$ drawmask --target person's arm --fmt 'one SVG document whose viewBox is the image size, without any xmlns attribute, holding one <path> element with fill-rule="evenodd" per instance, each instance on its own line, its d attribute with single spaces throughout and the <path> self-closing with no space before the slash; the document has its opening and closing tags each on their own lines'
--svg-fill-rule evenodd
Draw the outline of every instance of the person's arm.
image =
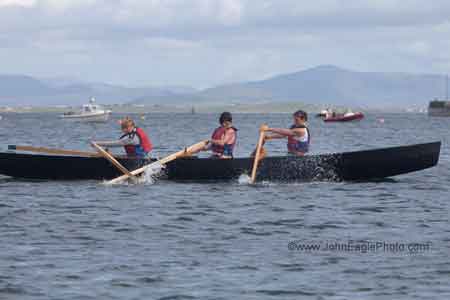
<svg viewBox="0 0 450 300">
<path fill-rule="evenodd" d="M 125 137 L 121 139 L 113 141 L 100 141 L 95 143 L 99 145 L 99 146 L 110 147 L 122 147 L 128 145 L 135 145 L 139 144 L 139 141 L 137 137 L 136 136 L 133 138 Z"/>
<path fill-rule="evenodd" d="M 121 140 L 116 140 L 118 141 L 96 141 L 95 143 L 100 146 L 105 147 L 111 147 L 109 148 L 115 147 L 119 147 L 124 146 Z"/>
<path fill-rule="evenodd" d="M 294 136 L 295 134 L 293 130 L 292 129 L 276 128 L 269 128 L 268 131 L 276 134 L 276 135 L 285 137 Z"/>
<path fill-rule="evenodd" d="M 224 146 L 225 144 L 230 145 L 235 143 L 236 138 L 236 134 L 234 129 L 228 129 L 225 133 L 224 137 L 223 138 L 223 142 Z"/>
<path fill-rule="evenodd" d="M 278 135 L 285 136 L 283 137 L 298 136 L 303 136 L 305 133 L 305 129 L 303 128 L 288 129 L 280 128 L 269 128 L 268 132 L 269 131 L 272 132 Z"/>
<path fill-rule="evenodd" d="M 279 139 L 283 139 L 287 137 L 279 134 L 270 134 L 272 135 L 267 135 L 265 136 L 265 140 Z"/>
</svg>

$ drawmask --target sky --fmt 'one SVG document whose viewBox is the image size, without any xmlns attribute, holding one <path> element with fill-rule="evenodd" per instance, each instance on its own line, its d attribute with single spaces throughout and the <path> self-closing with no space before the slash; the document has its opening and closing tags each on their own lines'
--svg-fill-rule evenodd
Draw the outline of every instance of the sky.
<svg viewBox="0 0 450 300">
<path fill-rule="evenodd" d="M 328 64 L 359 71 L 430 73 L 448 74 L 450 69 L 450 1 L 446 0 L 270 0 L 0 0 L 0 74 L 24 74 L 42 78 L 75 78 L 86 81 L 106 82 L 131 86 L 156 86 L 179 85 L 203 88 L 234 82 L 259 80 L 283 73 L 294 72 L 319 65 Z"/>
</svg>

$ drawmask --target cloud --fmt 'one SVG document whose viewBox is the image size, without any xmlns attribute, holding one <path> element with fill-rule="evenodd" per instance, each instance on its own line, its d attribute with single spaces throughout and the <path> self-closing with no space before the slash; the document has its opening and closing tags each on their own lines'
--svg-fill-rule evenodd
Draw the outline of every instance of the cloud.
<svg viewBox="0 0 450 300">
<path fill-rule="evenodd" d="M 0 62 L 5 72 L 45 75 L 78 75 L 90 79 L 145 84 L 179 83 L 206 86 L 233 81 L 259 79 L 282 72 L 287 72 L 324 63 L 365 70 L 385 71 L 444 72 L 450 65 L 450 47 L 447 37 L 450 33 L 450 2 L 446 0 L 423 1 L 415 0 L 321 0 L 310 1 L 288 0 L 0 0 Z"/>
<path fill-rule="evenodd" d="M 2 7 L 11 6 L 15 6 L 30 7 L 34 5 L 35 5 L 36 0 L 0 0 L 0 8 Z"/>
<path fill-rule="evenodd" d="M 0 16 L 4 17 L 4 22 L 11 28 L 25 28 L 29 18 L 37 22 L 27 25 L 35 31 L 46 30 L 50 27 L 61 27 L 80 33 L 83 27 L 90 27 L 85 33 L 100 31 L 113 35 L 121 28 L 129 32 L 130 36 L 163 32 L 163 34 L 183 36 L 214 33 L 219 34 L 232 30 L 239 31 L 265 29 L 270 28 L 316 30 L 354 29 L 380 26 L 387 27 L 436 25 L 447 21 L 450 13 L 450 1 L 436 0 L 424 5 L 422 1 L 414 0 L 374 0 L 370 1 L 356 0 L 322 0 L 308 1 L 286 0 L 154 0 L 1 0 Z M 3 12 L 12 5 L 22 7 L 13 11 Z"/>
<path fill-rule="evenodd" d="M 58 15 L 70 13 L 71 10 L 88 9 L 93 8 L 97 4 L 101 2 L 94 0 L 36 0 L 39 1 L 35 3 L 35 6 L 39 7 L 48 13 L 55 15 Z"/>
</svg>

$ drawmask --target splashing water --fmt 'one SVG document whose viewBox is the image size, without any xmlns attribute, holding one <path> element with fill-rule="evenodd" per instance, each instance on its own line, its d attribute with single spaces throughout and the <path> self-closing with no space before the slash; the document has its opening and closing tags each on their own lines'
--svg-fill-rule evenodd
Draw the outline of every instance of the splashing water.
<svg viewBox="0 0 450 300">
<path fill-rule="evenodd" d="M 241 174 L 238 179 L 238 183 L 243 185 L 247 185 L 250 184 L 251 180 L 250 176 L 249 176 L 246 174 Z"/>
<path fill-rule="evenodd" d="M 153 163 L 148 167 L 146 169 L 142 174 L 142 175 L 137 177 L 136 180 L 128 179 L 115 184 L 113 185 L 120 185 L 141 184 L 153 184 L 157 181 L 158 176 L 164 168 L 164 165 L 161 164 L 157 162 Z M 106 185 L 111 185 L 108 181 L 104 181 L 103 184 Z"/>
<path fill-rule="evenodd" d="M 164 166 L 158 162 L 154 163 L 152 163 L 139 178 L 137 183 L 142 184 L 154 184 L 158 176 L 164 168 Z"/>
</svg>

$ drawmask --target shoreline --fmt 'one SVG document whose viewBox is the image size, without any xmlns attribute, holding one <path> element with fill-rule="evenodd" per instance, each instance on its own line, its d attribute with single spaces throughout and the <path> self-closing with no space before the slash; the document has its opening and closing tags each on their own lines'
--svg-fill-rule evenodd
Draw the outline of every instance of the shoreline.
<svg viewBox="0 0 450 300">
<path fill-rule="evenodd" d="M 110 110 L 114 113 L 125 114 L 170 113 L 186 113 L 190 114 L 203 113 L 219 113 L 225 111 L 229 111 L 235 113 L 243 113 L 256 114 L 261 113 L 265 114 L 274 113 L 291 113 L 297 110 L 302 109 L 312 114 L 318 113 L 324 108 L 329 107 L 337 111 L 343 111 L 348 107 L 342 106 L 331 106 L 300 103 L 269 103 L 247 104 L 215 105 L 168 105 L 131 105 L 127 104 L 101 105 L 106 109 Z M 21 107 L 0 107 L 0 114 L 17 113 L 55 113 L 62 114 L 70 110 L 77 110 L 80 106 L 23 106 Z M 423 109 L 415 108 L 400 108 L 394 107 L 388 108 L 350 107 L 353 111 L 357 111 L 381 113 L 426 113 Z"/>
</svg>

